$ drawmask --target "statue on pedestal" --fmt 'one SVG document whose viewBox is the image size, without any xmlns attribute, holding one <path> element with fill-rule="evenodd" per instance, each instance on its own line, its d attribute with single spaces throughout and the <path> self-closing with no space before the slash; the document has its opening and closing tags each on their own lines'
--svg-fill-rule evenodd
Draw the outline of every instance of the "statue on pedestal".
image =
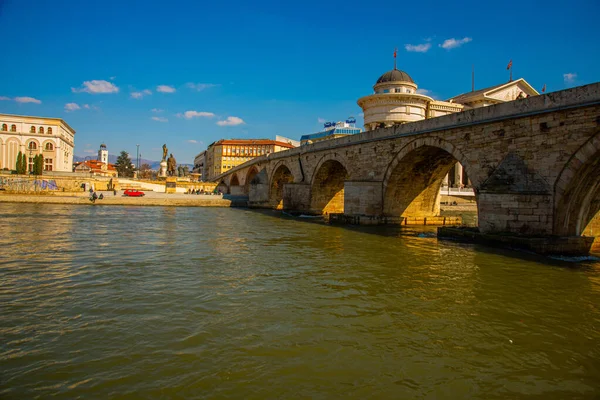
<svg viewBox="0 0 600 400">
<path fill-rule="evenodd" d="M 169 176 L 176 176 L 175 173 L 177 166 L 176 160 L 172 154 L 171 152 L 170 156 L 167 161 L 167 172 Z"/>
<path fill-rule="evenodd" d="M 168 149 L 166 145 L 167 144 L 163 144 L 162 149 L 163 149 L 163 153 L 162 160 L 160 161 L 165 161 L 166 159 L 166 157 L 168 153 Z"/>
</svg>

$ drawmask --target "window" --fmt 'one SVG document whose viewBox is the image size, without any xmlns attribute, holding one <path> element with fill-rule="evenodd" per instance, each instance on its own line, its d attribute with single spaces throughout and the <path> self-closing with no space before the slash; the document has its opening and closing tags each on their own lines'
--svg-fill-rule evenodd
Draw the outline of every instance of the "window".
<svg viewBox="0 0 600 400">
<path fill-rule="evenodd" d="M 49 134 L 52 134 L 52 129 L 50 126 L 47 130 L 48 135 Z"/>
<path fill-rule="evenodd" d="M 54 147 L 52 143 L 47 143 L 45 147 L 45 150 L 48 151 L 53 151 L 54 149 Z"/>
<path fill-rule="evenodd" d="M 35 133 L 36 131 L 35 126 L 31 126 L 30 129 L 30 133 Z"/>
<path fill-rule="evenodd" d="M 28 147 L 28 149 L 33 150 L 37 150 L 37 144 L 34 142 L 29 142 Z"/>
<path fill-rule="evenodd" d="M 11 125 L 11 132 L 16 132 L 16 125 L 12 124 L 14 125 Z"/>
<path fill-rule="evenodd" d="M 29 160 L 28 165 L 28 171 L 33 171 L 33 163 L 34 165 L 33 160 L 34 160 L 33 157 L 29 157 L 28 160 Z"/>
<path fill-rule="evenodd" d="M 50 158 L 45 158 L 44 161 L 44 171 L 52 171 L 53 169 L 53 160 Z"/>
<path fill-rule="evenodd" d="M 42 134 L 44 133 L 44 128 L 43 127 L 39 127 L 39 128 L 38 132 Z"/>
<path fill-rule="evenodd" d="M 7 131 L 8 129 L 8 128 L 7 124 L 2 124 L 2 131 Z"/>
</svg>

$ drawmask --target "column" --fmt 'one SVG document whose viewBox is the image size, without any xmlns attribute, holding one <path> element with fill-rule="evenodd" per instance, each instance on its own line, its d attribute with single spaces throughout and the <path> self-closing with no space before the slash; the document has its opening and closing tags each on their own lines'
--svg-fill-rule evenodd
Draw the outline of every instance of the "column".
<svg viewBox="0 0 600 400">
<path fill-rule="evenodd" d="M 464 186 L 463 181 L 462 183 L 463 168 L 461 164 L 457 162 L 455 165 L 455 176 L 454 174 L 455 184 L 460 188 L 462 184 Z"/>
</svg>

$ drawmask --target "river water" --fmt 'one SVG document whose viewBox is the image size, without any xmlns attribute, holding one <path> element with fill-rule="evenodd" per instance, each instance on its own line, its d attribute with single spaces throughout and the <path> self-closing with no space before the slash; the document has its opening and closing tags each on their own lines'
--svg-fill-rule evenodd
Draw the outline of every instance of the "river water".
<svg viewBox="0 0 600 400">
<path fill-rule="evenodd" d="M 560 399 L 599 398 L 600 394 L 600 260 L 578 262 L 549 259 L 529 254 L 436 240 L 433 228 L 337 227 L 279 214 L 237 209 L 0 204 L 0 399 L 61 398 L 175 398 L 448 399 Z"/>
</svg>

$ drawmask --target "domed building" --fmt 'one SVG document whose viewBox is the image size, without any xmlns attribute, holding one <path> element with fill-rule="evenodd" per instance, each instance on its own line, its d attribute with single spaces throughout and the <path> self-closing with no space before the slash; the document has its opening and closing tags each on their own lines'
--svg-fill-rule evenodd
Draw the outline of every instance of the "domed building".
<svg viewBox="0 0 600 400">
<path fill-rule="evenodd" d="M 364 126 L 367 131 L 425 119 L 462 111 L 463 106 L 452 102 L 438 101 L 428 96 L 417 92 L 418 86 L 408 73 L 395 68 L 381 75 L 373 87 L 375 93 L 361 98 L 357 102 L 364 112 Z"/>
</svg>

